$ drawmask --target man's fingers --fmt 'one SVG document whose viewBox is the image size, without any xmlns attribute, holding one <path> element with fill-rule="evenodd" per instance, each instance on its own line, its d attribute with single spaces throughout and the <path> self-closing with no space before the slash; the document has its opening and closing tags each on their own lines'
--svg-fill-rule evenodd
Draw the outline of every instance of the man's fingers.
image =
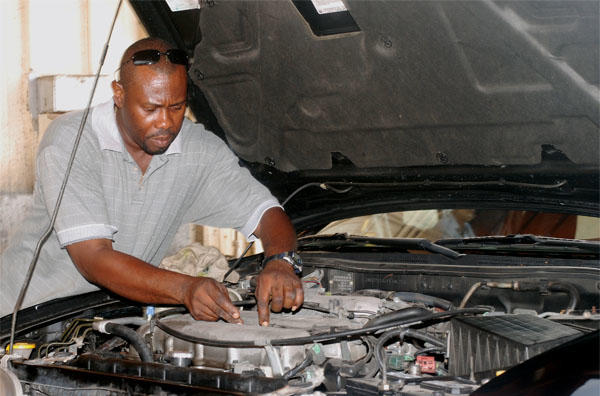
<svg viewBox="0 0 600 396">
<path fill-rule="evenodd" d="M 283 308 L 296 310 L 302 305 L 303 297 L 302 283 L 296 275 L 292 273 L 291 267 L 286 263 L 278 267 L 276 263 L 271 263 L 271 267 L 266 267 L 257 279 L 256 295 L 258 308 L 259 322 L 262 326 L 268 323 L 269 311 L 269 298 L 270 300 L 270 310 L 276 312 L 280 312 Z"/>
<path fill-rule="evenodd" d="M 196 320 L 211 321 L 215 321 L 219 318 L 218 317 L 214 312 L 204 305 L 200 305 L 195 311 L 191 312 L 192 317 Z"/>
<path fill-rule="evenodd" d="M 282 285 L 280 284 L 275 284 L 272 286 L 271 295 L 271 310 L 275 312 L 279 312 L 281 311 L 283 307 L 284 297 L 284 289 Z"/>
<path fill-rule="evenodd" d="M 223 285 L 219 284 L 218 287 L 220 293 L 216 296 L 215 301 L 218 306 L 220 316 L 229 322 L 236 322 L 239 320 L 240 316 L 238 308 L 234 306 L 229 297 L 227 290 Z"/>
<path fill-rule="evenodd" d="M 292 306 L 292 310 L 295 311 L 302 305 L 304 299 L 303 292 L 302 284 L 300 284 L 296 289 L 294 301 Z"/>
<path fill-rule="evenodd" d="M 240 316 L 238 309 L 234 307 L 235 311 L 233 312 L 229 311 L 228 308 L 223 308 L 223 305 L 215 305 L 213 309 L 217 312 L 218 316 L 222 318 L 226 321 L 230 323 L 242 323 L 242 319 L 241 321 Z"/>
<path fill-rule="evenodd" d="M 283 307 L 287 309 L 292 308 L 293 305 L 295 300 L 296 291 L 293 285 L 294 284 L 288 284 L 284 287 L 283 294 L 284 292 Z"/>
<path fill-rule="evenodd" d="M 263 326 L 267 326 L 269 323 L 269 299 L 271 291 L 270 287 L 264 287 L 262 283 L 258 279 L 255 295 L 257 303 L 258 315 L 259 321 L 259 325 Z"/>
<path fill-rule="evenodd" d="M 201 320 L 210 320 L 214 321 L 221 317 L 226 321 L 232 323 L 242 323 L 238 308 L 234 306 L 230 299 L 226 288 L 212 279 L 203 278 L 196 283 L 192 299 L 194 308 L 192 316 L 196 319 Z"/>
</svg>

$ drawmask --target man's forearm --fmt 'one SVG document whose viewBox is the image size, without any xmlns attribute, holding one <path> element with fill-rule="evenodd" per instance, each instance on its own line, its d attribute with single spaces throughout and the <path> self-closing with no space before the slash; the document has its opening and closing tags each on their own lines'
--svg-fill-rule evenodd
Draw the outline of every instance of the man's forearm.
<svg viewBox="0 0 600 396">
<path fill-rule="evenodd" d="M 283 210 L 279 208 L 270 208 L 263 216 L 259 225 L 255 231 L 254 234 L 260 238 L 263 246 L 265 257 L 296 249 L 296 238 L 295 231 L 289 219 Z"/>
<path fill-rule="evenodd" d="M 194 277 L 158 268 L 129 255 L 113 250 L 111 240 L 98 239 L 72 244 L 66 248 L 78 269 L 87 280 L 112 291 L 117 294 L 132 300 L 154 304 L 182 304 L 186 306 L 190 313 L 195 319 L 213 321 L 220 318 L 233 323 L 241 323 L 239 311 L 230 301 L 227 290 L 223 285 L 210 278 L 202 277 Z"/>
<path fill-rule="evenodd" d="M 107 240 L 97 240 L 78 243 L 68 246 L 67 249 L 78 269 L 87 280 L 126 298 L 145 303 L 178 304 L 184 303 L 184 293 L 193 279 L 189 276 L 157 268 L 132 256 L 113 250 L 111 242 Z"/>
</svg>

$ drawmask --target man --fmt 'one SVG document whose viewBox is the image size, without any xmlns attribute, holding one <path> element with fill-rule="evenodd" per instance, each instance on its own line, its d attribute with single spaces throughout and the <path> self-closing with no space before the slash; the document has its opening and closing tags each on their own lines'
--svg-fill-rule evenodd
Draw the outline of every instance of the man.
<svg viewBox="0 0 600 396">
<path fill-rule="evenodd" d="M 187 56 L 161 40 L 149 38 L 136 42 L 125 51 L 121 64 L 119 81 L 113 81 L 113 101 L 93 108 L 77 153 L 53 233 L 43 248 L 23 306 L 29 306 L 54 298 L 95 290 L 94 284 L 130 299 L 151 304 L 184 304 L 196 320 L 213 320 L 220 318 L 233 323 L 241 323 L 239 312 L 231 302 L 224 286 L 209 278 L 189 276 L 157 268 L 179 226 L 186 222 L 237 228 L 251 238 L 260 237 L 267 257 L 272 257 L 257 278 L 256 295 L 260 325 L 269 325 L 269 305 L 275 313 L 285 308 L 297 309 L 303 302 L 302 285 L 289 261 L 295 246 L 295 233 L 289 219 L 269 192 L 238 165 L 237 159 L 218 138 L 184 118 L 187 88 Z M 16 241 L 3 255 L 0 264 L 0 316 L 11 313 L 40 232 L 48 224 L 81 116 L 80 112 L 68 114 L 56 120 L 49 128 L 39 148 L 36 165 L 37 177 L 34 195 L 34 207 Z"/>
</svg>

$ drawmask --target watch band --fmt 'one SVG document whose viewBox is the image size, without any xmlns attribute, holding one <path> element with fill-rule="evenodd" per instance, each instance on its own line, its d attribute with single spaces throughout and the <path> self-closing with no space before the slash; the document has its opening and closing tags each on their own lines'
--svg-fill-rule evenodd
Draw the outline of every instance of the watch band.
<svg viewBox="0 0 600 396">
<path fill-rule="evenodd" d="M 289 263 L 292 267 L 297 275 L 301 275 L 302 271 L 302 261 L 299 255 L 294 251 L 285 252 L 270 256 L 266 258 L 262 261 L 262 268 L 269 262 L 273 260 L 283 260 Z"/>
</svg>

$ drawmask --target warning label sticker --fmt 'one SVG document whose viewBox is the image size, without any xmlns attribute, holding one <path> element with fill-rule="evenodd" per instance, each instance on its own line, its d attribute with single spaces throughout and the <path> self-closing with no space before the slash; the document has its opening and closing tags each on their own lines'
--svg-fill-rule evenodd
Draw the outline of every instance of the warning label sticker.
<svg viewBox="0 0 600 396">
<path fill-rule="evenodd" d="M 319 14 L 326 14 L 344 11 L 348 10 L 342 0 L 311 0 L 315 8 Z"/>
<path fill-rule="evenodd" d="M 172 12 L 182 11 L 186 10 L 195 9 L 199 9 L 200 7 L 200 1 L 198 0 L 166 0 L 166 2 Z"/>
</svg>

